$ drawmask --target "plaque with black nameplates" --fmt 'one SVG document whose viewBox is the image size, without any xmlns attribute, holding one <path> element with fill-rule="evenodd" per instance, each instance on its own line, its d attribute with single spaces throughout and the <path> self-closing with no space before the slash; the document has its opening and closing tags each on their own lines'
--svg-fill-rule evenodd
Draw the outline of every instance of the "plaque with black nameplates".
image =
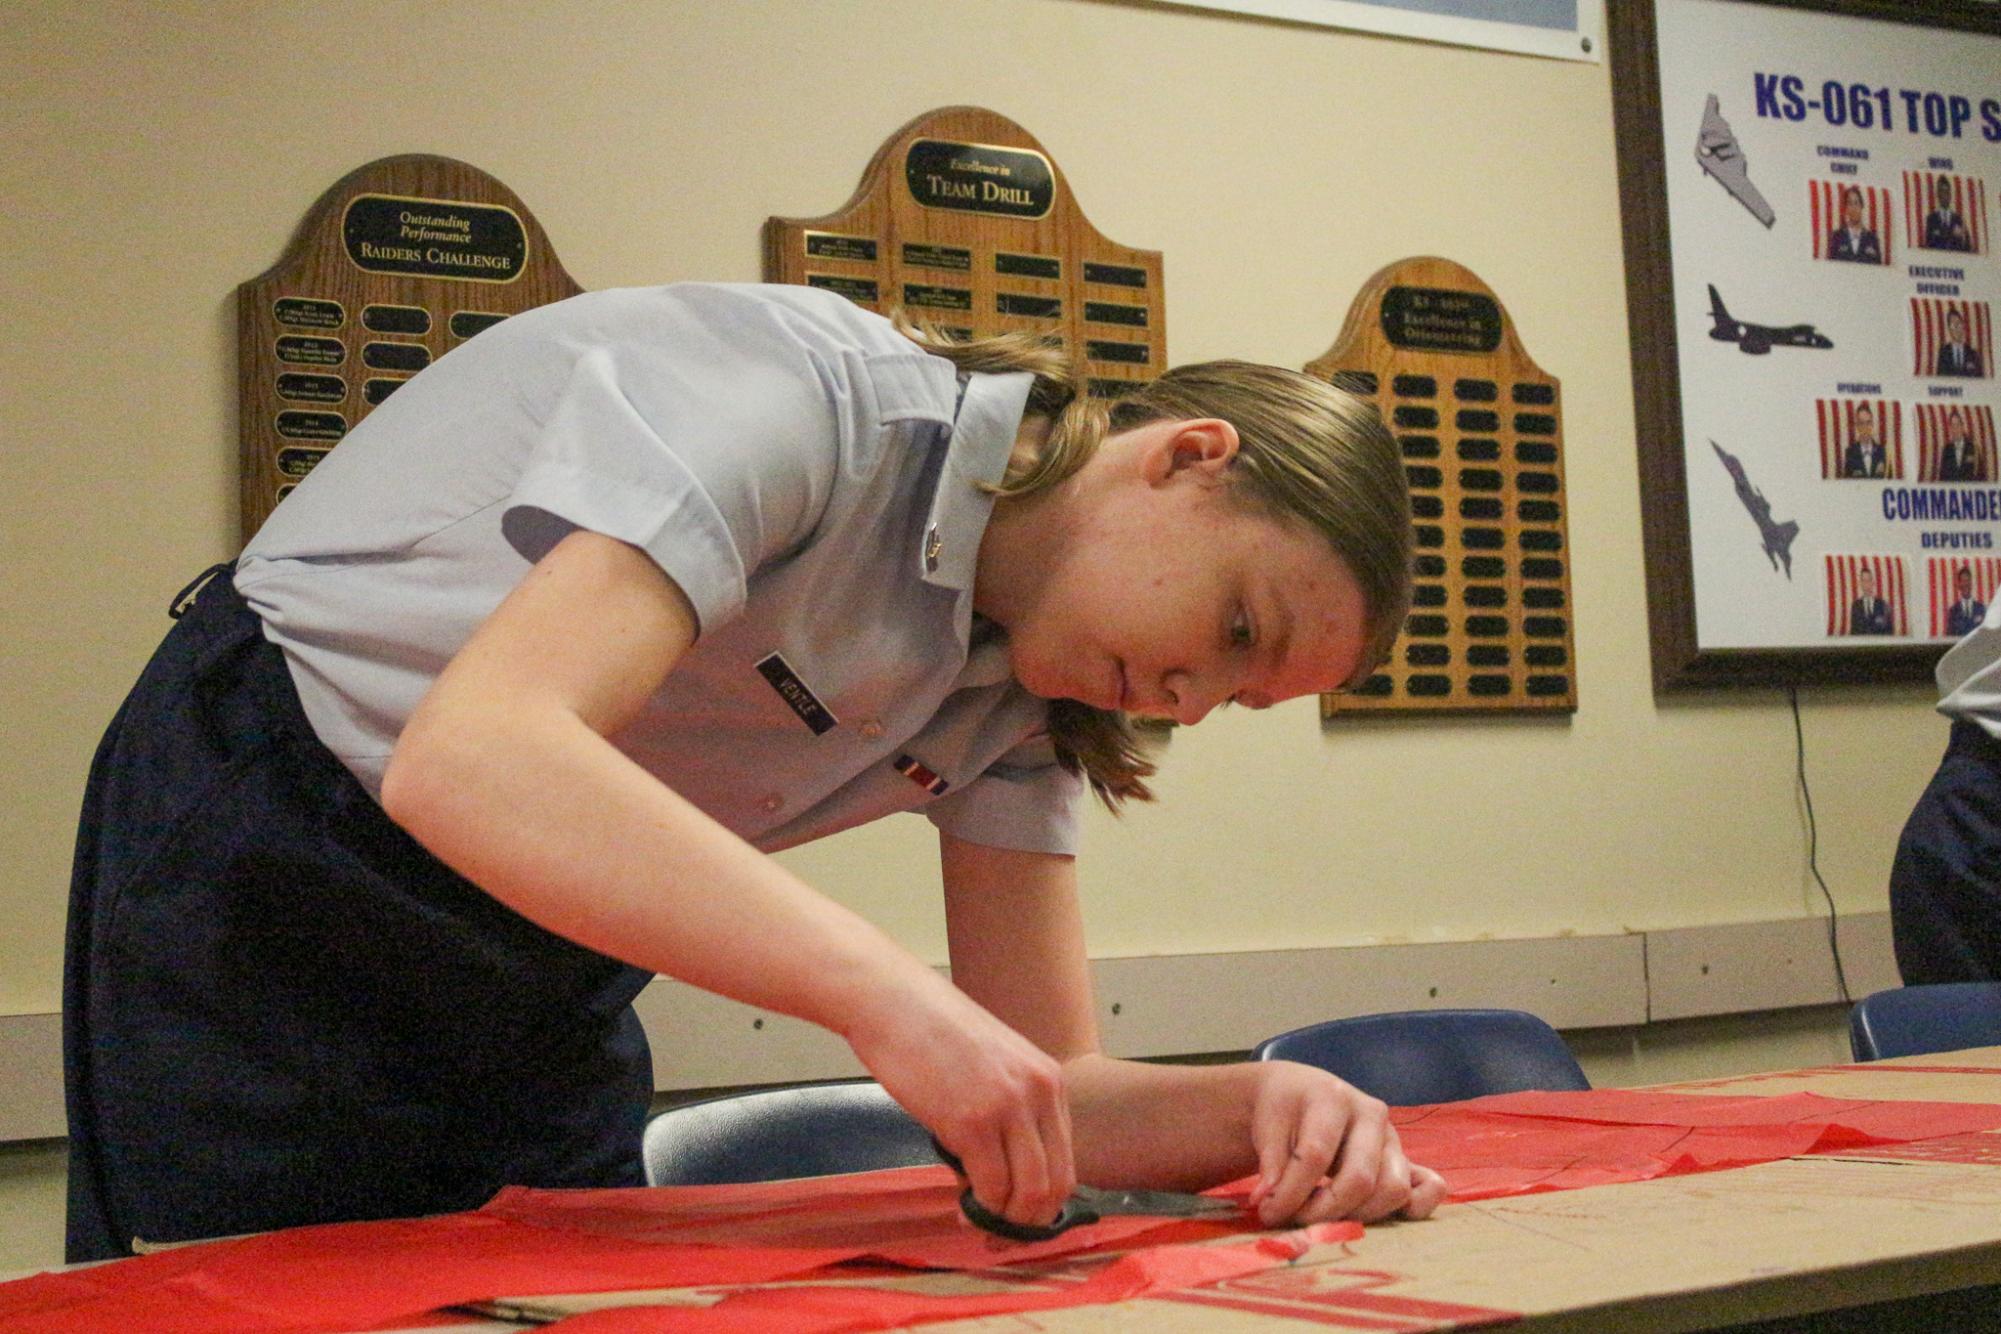
<svg viewBox="0 0 2001 1334">
<path fill-rule="evenodd" d="M 1427 258 L 1402 261 L 1374 275 L 1352 305 L 1333 348 L 1304 369 L 1375 403 L 1398 443 L 1411 497 L 1415 577 L 1412 608 L 1391 654 L 1375 673 L 1347 692 L 1322 696 L 1322 716 L 1353 712 L 1573 712 L 1577 703 L 1558 382 L 1532 363 L 1498 297 L 1468 270 L 1448 260 Z"/>
<path fill-rule="evenodd" d="M 1055 257 L 1040 255 L 1022 255 L 1003 252 L 995 254 L 995 271 L 1000 275 L 1051 280 L 1060 280 L 1062 273 L 1062 262 Z"/>
<path fill-rule="evenodd" d="M 307 475 L 330 450 L 325 448 L 290 446 L 277 450 L 276 465 L 280 475 L 294 481 Z"/>
<path fill-rule="evenodd" d="M 340 413 L 287 410 L 277 414 L 274 425 L 278 435 L 290 440 L 313 440 L 336 441 L 346 434 L 346 420 Z"/>
<path fill-rule="evenodd" d="M 996 295 L 997 310 L 1003 315 L 1019 318 L 1040 319 L 1056 319 L 1062 317 L 1062 298 L 1005 292 Z"/>
<path fill-rule="evenodd" d="M 287 335 L 279 337 L 273 343 L 274 353 L 277 360 L 288 364 L 330 366 L 340 365 L 346 358 L 346 344 L 337 338 L 311 337 Z"/>
<path fill-rule="evenodd" d="M 1027 130 L 993 111 L 958 106 L 928 113 L 903 126 L 878 149 L 850 200 L 837 212 L 814 218 L 770 218 L 764 226 L 765 279 L 821 287 L 883 314 L 900 307 L 913 320 L 966 337 L 1021 332 L 1059 337 L 1083 358 L 1087 393 L 1112 400 L 1149 382 L 1167 363 L 1160 254 L 1115 244 L 1087 221 L 1060 168 Z"/>
<path fill-rule="evenodd" d="M 871 238 L 845 236 L 833 233 L 815 232 L 808 233 L 805 239 L 806 252 L 809 257 L 873 264 L 878 258 L 878 242 Z"/>
<path fill-rule="evenodd" d="M 905 267 L 931 269 L 962 273 L 969 272 L 972 266 L 972 251 L 963 247 L 906 243 L 901 247 Z"/>
<path fill-rule="evenodd" d="M 379 160 L 346 175 L 311 205 L 279 263 L 238 288 L 241 522 L 246 539 L 337 444 L 401 385 L 451 350 L 514 314 L 580 291 L 561 267 L 542 229 L 513 191 L 479 169 L 441 156 L 407 155 Z"/>
<path fill-rule="evenodd" d="M 456 311 L 451 314 L 448 325 L 452 338 L 463 341 L 470 338 L 507 318 L 507 314 L 487 311 Z"/>
<path fill-rule="evenodd" d="M 906 307 L 918 310 L 970 311 L 973 306 L 973 294 L 969 288 L 907 283 L 903 288 L 903 302 Z"/>
<path fill-rule="evenodd" d="M 1087 283 L 1142 289 L 1149 287 L 1149 278 L 1146 269 L 1129 266 L 1105 263 L 1087 263 L 1084 267 L 1084 278 Z"/>
<path fill-rule="evenodd" d="M 293 328 L 338 329 L 345 321 L 345 311 L 337 302 L 296 298 L 284 298 L 273 303 L 272 314 L 278 324 Z"/>
<path fill-rule="evenodd" d="M 397 305 L 371 305 L 363 310 L 362 325 L 369 332 L 420 336 L 429 332 L 432 322 L 431 313 L 423 308 Z"/>
<path fill-rule="evenodd" d="M 873 279 L 822 273 L 806 274 L 805 285 L 834 292 L 857 304 L 872 309 L 880 309 L 880 285 Z"/>
<path fill-rule="evenodd" d="M 283 372 L 276 377 L 276 389 L 279 397 L 290 402 L 341 403 L 346 399 L 347 383 L 341 376 L 290 372 Z"/>
<path fill-rule="evenodd" d="M 368 369 L 403 372 L 413 374 L 429 365 L 431 358 L 430 350 L 420 343 L 371 341 L 363 346 L 362 362 Z"/>
<path fill-rule="evenodd" d="M 1148 308 L 1142 305 L 1097 301 L 1086 301 L 1085 306 L 1085 318 L 1087 322 L 1122 325 L 1137 328 L 1146 328 L 1150 317 Z"/>
</svg>

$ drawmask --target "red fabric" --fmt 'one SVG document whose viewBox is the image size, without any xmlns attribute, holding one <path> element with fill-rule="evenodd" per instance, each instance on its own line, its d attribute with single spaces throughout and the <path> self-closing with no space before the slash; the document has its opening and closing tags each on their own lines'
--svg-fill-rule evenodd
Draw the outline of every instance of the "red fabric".
<svg viewBox="0 0 2001 1334">
<path fill-rule="evenodd" d="M 2001 1105 L 1845 1100 L 1804 1093 L 1775 1096 L 1712 1096 L 1653 1091 L 1594 1090 L 1508 1094 L 1437 1106 L 1396 1109 L 1392 1115 L 1407 1155 L 1443 1174 L 1455 1202 L 1729 1168 L 1793 1156 L 1907 1142 L 2001 1128 Z"/>
<path fill-rule="evenodd" d="M 44 1275 L 0 1286 L 0 1325 L 11 1334 L 101 1334 L 107 1330 L 144 1330 L 151 1334 L 282 1334 L 361 1329 L 398 1322 L 445 1305 L 514 1293 L 607 1290 L 765 1281 L 807 1273 L 861 1251 L 769 1248 L 674 1247 L 610 1236 L 563 1232 L 475 1212 L 429 1218 L 310 1227 L 190 1247 L 60 1275 Z"/>
<path fill-rule="evenodd" d="M 441 1306 L 511 1295 L 746 1284 L 813 1275 L 842 1262 L 871 1257 L 904 1267 L 979 1268 L 1120 1247 L 1152 1232 L 1177 1241 L 1211 1239 L 1242 1230 L 1228 1224 L 1125 1217 L 1071 1230 L 1048 1242 L 1023 1245 L 988 1237 L 959 1219 L 957 1181 L 943 1166 L 793 1182 L 707 1187 L 558 1191 L 509 1188 L 479 1211 L 421 1219 L 326 1225 L 188 1247 L 79 1271 L 0 1284 L 0 1323 L 12 1334 L 98 1334 L 107 1329 L 147 1330 L 149 1334 L 307 1334 L 401 1323 Z"/>
<path fill-rule="evenodd" d="M 1353 1240 L 1363 1235 L 1358 1223 L 1332 1223 L 1241 1242 L 1207 1246 L 1163 1245 L 1130 1252 L 1083 1281 L 1062 1287 L 956 1296 L 935 1296 L 870 1287 L 794 1286 L 734 1293 L 711 1307 L 623 1307 L 572 1317 L 552 1327 L 568 1334 L 678 1334 L 701 1331 L 729 1334 L 847 1334 L 943 1321 L 1117 1302 L 1239 1278 L 1292 1262 L 1317 1245 Z"/>
<path fill-rule="evenodd" d="M 1074 1228 L 1047 1242 L 1012 1243 L 972 1228 L 958 1215 L 959 1182 L 942 1166 L 782 1182 L 737 1185 L 578 1191 L 509 1188 L 483 1207 L 482 1213 L 543 1226 L 647 1241 L 732 1247 L 777 1245 L 798 1248 L 834 1248 L 907 1268 L 962 1269 L 1049 1259 L 1118 1245 L 1173 1224 L 1158 1217 L 1122 1217 Z M 1243 1231 L 1242 1225 L 1220 1220 L 1197 1225 L 1193 1235 L 1212 1238 Z M 1233 1198 L 1244 1199 L 1251 1184 L 1246 1180 Z"/>
<path fill-rule="evenodd" d="M 957 1183 L 943 1166 L 761 1185 L 590 1191 L 506 1190 L 480 1211 L 424 1219 L 328 1225 L 190 1247 L 89 1269 L 0 1284 L 0 1324 L 12 1334 L 80 1334 L 129 1329 L 158 1334 L 296 1334 L 406 1324 L 441 1306 L 508 1295 L 747 1285 L 832 1276 L 829 1265 L 863 1259 L 911 1268 L 992 1268 L 1141 1247 L 1130 1265 L 1111 1265 L 1082 1286 L 997 1296 L 1071 1305 L 1126 1283 L 1202 1283 L 1208 1266 L 1249 1262 L 1269 1249 L 1186 1245 L 1241 1233 L 1248 1223 L 1114 1218 L 1032 1246 L 1001 1242 L 966 1226 L 956 1213 Z M 1753 1097 L 1603 1090 L 1577 1093 L 1523 1093 L 1393 1113 L 1408 1154 L 1442 1173 L 1460 1201 L 1744 1165 L 1798 1154 L 1916 1142 L 2001 1128 L 2001 1105 L 1839 1100 L 1810 1094 Z M 780 1311 L 790 1323 L 705 1324 L 703 1328 L 878 1328 L 850 1322 L 892 1311 L 932 1320 L 937 1299 L 821 1286 L 734 1297 L 700 1316 L 711 1321 L 755 1322 Z M 1242 1201 L 1254 1182 L 1248 1179 L 1210 1193 Z M 655 1310 L 650 1320 L 693 1318 L 685 1312 Z M 800 1311 L 823 1324 L 798 1324 Z"/>
</svg>

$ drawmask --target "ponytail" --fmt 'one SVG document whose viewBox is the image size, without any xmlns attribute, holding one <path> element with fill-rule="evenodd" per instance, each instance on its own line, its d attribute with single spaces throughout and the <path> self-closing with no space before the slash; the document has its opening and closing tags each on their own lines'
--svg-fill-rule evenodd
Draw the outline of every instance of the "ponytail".
<svg viewBox="0 0 2001 1334">
<path fill-rule="evenodd" d="M 1055 486 L 1082 468 L 1111 429 L 1111 414 L 1104 401 L 1081 392 L 1081 370 L 1059 340 L 1026 333 L 1009 333 L 958 341 L 929 322 L 914 325 L 899 311 L 895 319 L 899 330 L 962 371 L 997 374 L 1027 372 L 1034 376 L 1024 413 L 1050 421 L 1047 443 L 1033 458 L 1013 458 L 1001 482 L 991 489 L 998 499 L 1023 497 Z M 1067 698 L 1047 703 L 1048 730 L 1059 765 L 1068 773 L 1082 776 L 1106 807 L 1116 812 L 1125 800 L 1152 801 L 1153 793 L 1144 780 L 1156 772 L 1127 716 L 1121 711 L 1099 709 Z"/>
<path fill-rule="evenodd" d="M 1056 338 L 1015 332 L 957 342 L 935 326 L 915 326 L 898 313 L 898 329 L 965 372 L 1028 372 L 1034 376 L 1025 413 L 1050 421 L 1048 441 L 1033 457 L 1015 456 L 993 494 L 1002 499 L 1024 497 L 1057 485 L 1081 469 L 1107 436 L 1156 420 L 1222 419 L 1235 427 L 1240 443 L 1230 471 L 1245 500 L 1273 518 L 1309 523 L 1353 572 L 1363 592 L 1368 614 L 1363 651 L 1348 685 L 1364 680 L 1386 658 L 1410 608 L 1413 535 L 1407 485 L 1399 448 L 1370 400 L 1303 373 L 1247 362 L 1219 361 L 1176 367 L 1109 404 L 1084 392 L 1081 368 Z M 1152 800 L 1145 778 L 1155 773 L 1124 714 L 1057 699 L 1049 704 L 1049 731 L 1062 767 L 1083 776 L 1111 810 L 1127 799 Z"/>
</svg>

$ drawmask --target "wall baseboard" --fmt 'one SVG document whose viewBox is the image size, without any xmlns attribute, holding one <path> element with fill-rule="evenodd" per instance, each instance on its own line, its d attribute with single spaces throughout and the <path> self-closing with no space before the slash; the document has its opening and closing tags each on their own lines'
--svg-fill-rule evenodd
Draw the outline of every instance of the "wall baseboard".
<svg viewBox="0 0 2001 1334">
<path fill-rule="evenodd" d="M 1841 1001 L 1824 918 L 1810 917 L 1610 935 L 1359 946 L 1093 960 L 1092 970 L 1105 1049 L 1121 1057 L 1183 1056 L 1247 1050 L 1266 1037 L 1316 1021 L 1367 1013 L 1436 1008 L 1510 1008 L 1533 1012 L 1560 1029 L 1574 1030 L 1831 1004 Z M 753 1009 L 662 977 L 648 986 L 635 1004 L 653 1047 L 656 1087 L 663 1092 L 857 1076 L 864 1073 L 842 1040 L 801 1020 Z M 59 1014 L 0 1015 L 0 1142 L 63 1135 Z M 1850 999 L 1897 985 L 1887 912 L 1842 917 L 1838 936 Z"/>
<path fill-rule="evenodd" d="M 0 1142 L 57 1137 L 66 1134 L 61 1057 L 61 1014 L 55 1013 L 0 1016 Z"/>
<path fill-rule="evenodd" d="M 1670 929 L 1645 933 L 1649 1020 L 1661 1020 L 1784 1009 L 1843 1001 L 1825 917 Z M 1849 1001 L 1901 985 L 1893 954 L 1889 913 L 1841 916 L 1837 937 Z"/>
</svg>

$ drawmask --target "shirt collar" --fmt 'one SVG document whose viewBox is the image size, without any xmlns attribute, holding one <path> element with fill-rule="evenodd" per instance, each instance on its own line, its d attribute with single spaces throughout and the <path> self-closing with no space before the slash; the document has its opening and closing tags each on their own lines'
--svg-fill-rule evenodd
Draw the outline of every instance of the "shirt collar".
<svg viewBox="0 0 2001 1334">
<path fill-rule="evenodd" d="M 1034 378 L 1028 371 L 999 375 L 973 373 L 965 377 L 945 460 L 916 552 L 921 579 L 932 585 L 967 592 L 972 589 L 979 546 L 996 499 L 985 487 L 1000 482 L 1005 474 Z"/>
</svg>

